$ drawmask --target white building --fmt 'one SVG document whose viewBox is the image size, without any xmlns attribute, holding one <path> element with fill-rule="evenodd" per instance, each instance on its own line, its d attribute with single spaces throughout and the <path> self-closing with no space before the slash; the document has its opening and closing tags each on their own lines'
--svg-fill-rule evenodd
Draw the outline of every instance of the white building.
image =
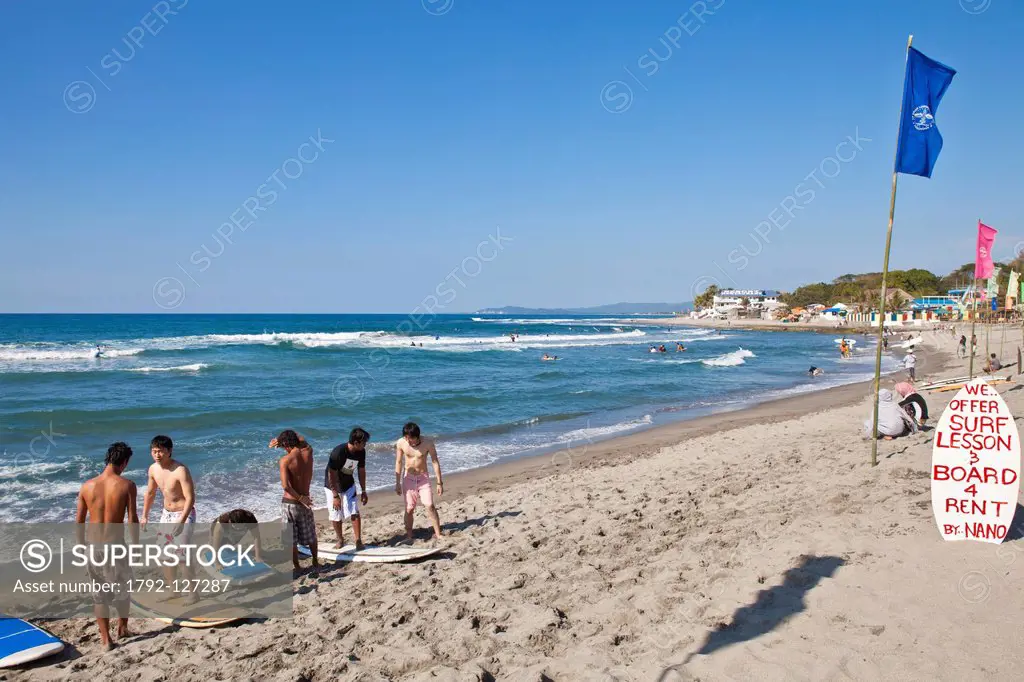
<svg viewBox="0 0 1024 682">
<path fill-rule="evenodd" d="M 713 307 L 716 311 L 729 312 L 741 308 L 741 302 L 744 298 L 748 299 L 750 308 L 762 310 L 771 310 L 781 305 L 779 300 L 780 292 L 772 290 L 754 290 L 726 289 L 718 292 L 713 299 Z"/>
</svg>

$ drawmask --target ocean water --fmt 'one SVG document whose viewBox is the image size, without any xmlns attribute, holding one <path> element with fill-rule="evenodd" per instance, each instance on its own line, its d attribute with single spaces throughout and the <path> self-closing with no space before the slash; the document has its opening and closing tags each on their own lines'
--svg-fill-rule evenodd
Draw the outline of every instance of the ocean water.
<svg viewBox="0 0 1024 682">
<path fill-rule="evenodd" d="M 315 446 L 314 501 L 320 501 L 319 483 L 328 452 L 358 424 L 373 434 L 368 454 L 368 488 L 393 485 L 393 444 L 406 420 L 417 421 L 425 433 L 436 437 L 443 471 L 449 472 L 479 467 L 508 458 L 579 445 L 644 428 L 782 396 L 871 378 L 873 366 L 873 343 L 861 337 L 853 360 L 841 361 L 832 335 L 798 332 L 715 331 L 630 323 L 615 317 L 531 318 L 448 316 L 414 319 L 400 315 L 0 315 L 0 520 L 56 521 L 73 518 L 79 483 L 101 470 L 107 445 L 122 439 L 136 450 L 127 474 L 144 487 L 151 437 L 163 433 L 175 439 L 175 456 L 190 466 L 197 485 L 197 511 L 204 520 L 241 505 L 266 520 L 277 516 L 280 496 L 275 452 L 266 446 L 283 428 L 295 428 Z M 824 368 L 826 375 L 812 380 L 805 373 L 810 364 Z M 668 354 L 649 354 L 648 345 L 665 343 Z M 557 362 L 541 362 L 544 352 L 560 357 Z M 675 341 L 684 341 L 687 352 L 674 353 Z M 104 344 L 104 358 L 95 358 L 95 344 Z"/>
</svg>

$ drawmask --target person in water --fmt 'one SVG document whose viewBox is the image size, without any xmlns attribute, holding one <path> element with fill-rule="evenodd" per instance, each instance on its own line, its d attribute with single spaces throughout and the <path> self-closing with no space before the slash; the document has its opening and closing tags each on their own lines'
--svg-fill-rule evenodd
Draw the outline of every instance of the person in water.
<svg viewBox="0 0 1024 682">
<path fill-rule="evenodd" d="M 658 351 L 662 353 L 668 352 L 664 344 L 663 344 L 659 346 Z"/>
<path fill-rule="evenodd" d="M 104 357 L 104 353 L 103 346 L 98 344 L 95 351 L 94 356 L 95 358 L 99 358 Z"/>
<path fill-rule="evenodd" d="M 677 342 L 677 344 L 676 351 L 679 352 L 686 351 L 686 349 L 682 342 Z"/>
<path fill-rule="evenodd" d="M 822 369 L 812 365 L 808 371 L 809 376 L 819 376 L 825 373 Z"/>
<path fill-rule="evenodd" d="M 544 353 L 541 359 L 544 361 L 553 361 L 558 359 L 558 356 L 552 356 L 546 353 Z"/>
</svg>

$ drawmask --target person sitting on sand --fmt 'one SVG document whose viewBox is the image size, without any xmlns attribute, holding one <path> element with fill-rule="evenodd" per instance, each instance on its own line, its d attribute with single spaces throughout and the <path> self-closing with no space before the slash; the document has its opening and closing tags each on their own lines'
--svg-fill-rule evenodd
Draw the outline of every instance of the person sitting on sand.
<svg viewBox="0 0 1024 682">
<path fill-rule="evenodd" d="M 151 442 L 151 455 L 154 461 L 148 471 L 148 484 L 144 499 L 141 523 L 142 530 L 146 530 L 150 510 L 160 490 L 163 500 L 163 510 L 160 517 L 158 533 L 163 534 L 165 545 L 185 546 L 191 544 L 196 520 L 195 497 L 193 481 L 188 467 L 173 457 L 173 442 L 167 435 L 156 435 Z M 195 576 L 193 563 L 183 561 L 176 567 L 166 567 L 164 573 L 168 584 L 173 584 L 179 571 L 183 580 L 192 580 Z M 193 591 L 186 596 L 186 604 L 198 602 L 198 594 Z"/>
<path fill-rule="evenodd" d="M 903 408 L 923 426 L 928 418 L 928 409 L 927 404 L 923 397 L 917 393 L 912 383 L 908 382 L 897 382 L 894 387 L 896 393 L 901 399 L 898 405 Z"/>
<path fill-rule="evenodd" d="M 252 536 L 254 548 L 254 562 L 261 562 L 261 541 L 257 519 L 253 513 L 244 509 L 234 509 L 219 516 L 211 525 L 211 546 L 218 549 L 225 546 L 238 546 L 247 534 Z M 216 555 L 219 564 L 219 551 Z"/>
<path fill-rule="evenodd" d="M 315 521 L 312 509 L 312 501 L 309 494 L 313 471 L 313 451 L 311 446 L 293 430 L 287 429 L 270 442 L 269 448 L 283 448 L 286 454 L 279 460 L 279 472 L 283 495 L 281 502 L 282 521 L 292 526 L 292 553 L 293 567 L 296 572 L 300 570 L 298 558 L 298 545 L 304 545 L 310 550 L 313 569 L 319 568 L 318 551 Z"/>
<path fill-rule="evenodd" d="M 983 368 L 984 372 L 991 373 L 1002 369 L 1002 365 L 1000 361 L 995 353 L 991 353 L 989 358 Z"/>
<path fill-rule="evenodd" d="M 338 549 L 344 546 L 343 520 L 350 520 L 357 550 L 363 550 L 361 530 L 360 504 L 364 505 L 368 503 L 365 480 L 366 474 L 366 445 L 370 438 L 370 434 L 359 426 L 351 430 L 347 443 L 336 446 L 330 454 L 325 474 L 325 491 L 327 498 L 329 517 L 336 534 Z"/>
<path fill-rule="evenodd" d="M 405 513 L 404 518 L 407 542 L 413 541 L 413 529 L 414 513 L 417 503 L 422 503 L 434 530 L 434 541 L 441 539 L 441 530 L 438 513 L 435 508 L 429 475 L 427 469 L 427 457 L 432 461 L 437 482 L 437 496 L 441 497 L 443 490 L 442 475 L 434 442 L 430 438 L 422 438 L 419 426 L 415 423 L 409 422 L 403 427 L 403 436 L 396 441 L 395 478 L 396 476 L 395 491 L 397 495 L 405 497 Z"/>
<path fill-rule="evenodd" d="M 808 371 L 809 376 L 819 376 L 824 374 L 824 371 L 822 369 L 812 365 Z"/>
<path fill-rule="evenodd" d="M 892 392 L 887 389 L 880 389 L 878 393 L 878 421 L 877 436 L 887 440 L 917 432 L 917 423 L 907 412 L 894 402 Z M 869 416 L 864 425 L 866 435 L 871 438 L 872 416 Z"/>
<path fill-rule="evenodd" d="M 91 542 L 123 544 L 124 523 L 129 523 L 132 543 L 139 544 L 136 483 L 122 476 L 133 453 L 130 447 L 123 442 L 115 442 L 108 448 L 105 459 L 105 467 L 100 475 L 85 482 L 78 493 L 76 516 L 78 543 L 84 544 L 88 526 L 88 535 Z M 132 579 L 131 567 L 125 562 L 113 561 L 101 566 L 90 562 L 88 571 L 92 581 L 112 588 L 93 591 L 94 613 L 100 632 L 100 643 L 105 651 L 114 647 L 110 637 L 110 606 L 114 607 L 118 615 L 117 639 L 121 640 L 129 636 L 128 617 L 130 606 L 129 586 Z"/>
</svg>

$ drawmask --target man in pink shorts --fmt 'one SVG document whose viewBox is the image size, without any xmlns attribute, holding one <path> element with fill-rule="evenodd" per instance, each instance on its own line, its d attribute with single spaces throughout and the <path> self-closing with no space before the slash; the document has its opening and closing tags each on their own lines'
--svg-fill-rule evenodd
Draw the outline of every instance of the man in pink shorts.
<svg viewBox="0 0 1024 682">
<path fill-rule="evenodd" d="M 405 524 L 407 541 L 413 541 L 413 516 L 417 502 L 423 503 L 434 530 L 434 539 L 439 540 L 441 536 L 439 517 L 435 508 L 429 475 L 427 469 L 427 456 L 432 461 L 437 481 L 437 496 L 441 497 L 443 490 L 442 475 L 434 442 L 428 438 L 422 438 L 417 424 L 410 422 L 403 427 L 403 435 L 396 443 L 396 456 L 395 469 L 396 481 L 395 490 L 397 495 L 405 497 Z"/>
</svg>

